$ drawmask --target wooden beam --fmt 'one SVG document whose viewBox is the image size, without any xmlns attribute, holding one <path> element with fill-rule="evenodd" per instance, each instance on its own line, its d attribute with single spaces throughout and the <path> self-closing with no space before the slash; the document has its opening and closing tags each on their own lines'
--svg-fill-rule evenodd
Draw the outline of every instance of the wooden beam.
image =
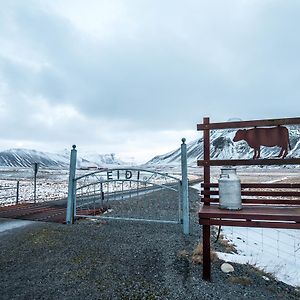
<svg viewBox="0 0 300 300">
<path fill-rule="evenodd" d="M 197 129 L 198 131 L 208 129 L 220 129 L 241 128 L 248 128 L 257 126 L 261 127 L 262 126 L 269 126 L 290 125 L 300 125 L 300 118 L 284 118 L 282 119 L 276 119 L 256 120 L 248 121 L 226 122 L 217 123 L 201 124 L 197 124 Z"/>
<path fill-rule="evenodd" d="M 247 159 L 231 160 L 198 160 L 197 163 L 198 166 L 229 166 L 227 165 L 233 166 L 254 165 L 296 165 L 300 164 L 300 158 L 286 158 L 284 159 L 253 159 L 245 160 Z"/>
</svg>

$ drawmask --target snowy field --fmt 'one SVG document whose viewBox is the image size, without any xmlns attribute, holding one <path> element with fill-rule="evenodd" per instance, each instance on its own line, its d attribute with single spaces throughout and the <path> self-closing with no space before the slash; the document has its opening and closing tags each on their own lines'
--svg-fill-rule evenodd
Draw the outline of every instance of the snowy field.
<svg viewBox="0 0 300 300">
<path fill-rule="evenodd" d="M 300 230 L 275 229 L 263 228 L 247 228 L 223 226 L 221 232 L 224 237 L 237 251 L 237 253 L 218 253 L 219 258 L 229 262 L 235 262 L 244 264 L 248 263 L 274 275 L 278 279 L 288 284 L 300 287 Z M 300 174 L 299 169 L 262 169 L 256 168 L 252 171 L 241 167 L 237 172 L 242 182 L 287 183 L 285 182 L 300 183 Z M 215 168 L 212 172 L 211 176 L 213 182 L 217 182 L 220 172 L 219 168 Z M 199 183 L 195 188 L 200 189 Z"/>
<path fill-rule="evenodd" d="M 18 195 L 19 202 L 34 202 L 34 176 L 33 169 L 29 168 L 0 168 L 0 205 L 10 205 L 16 203 L 17 193 L 17 182 L 19 182 L 19 197 Z M 39 202 L 54 200 L 67 197 L 68 187 L 68 181 L 69 171 L 60 169 L 50 169 L 40 168 L 37 173 L 36 190 L 36 201 Z M 85 170 L 78 170 L 76 175 L 80 176 L 90 171 Z"/>
</svg>

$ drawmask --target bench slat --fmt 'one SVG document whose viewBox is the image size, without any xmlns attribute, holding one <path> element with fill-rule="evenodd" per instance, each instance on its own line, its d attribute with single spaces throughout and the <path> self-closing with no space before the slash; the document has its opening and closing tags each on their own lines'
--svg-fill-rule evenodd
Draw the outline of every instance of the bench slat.
<svg viewBox="0 0 300 300">
<path fill-rule="evenodd" d="M 256 191 L 246 191 L 242 190 L 241 193 L 242 196 L 259 196 L 278 197 L 276 196 L 285 197 L 300 197 L 300 191 L 260 191 L 262 190 Z M 219 195 L 219 190 L 215 190 L 205 191 L 201 190 L 201 195 L 209 196 L 210 195 Z"/>
<path fill-rule="evenodd" d="M 215 219 L 200 219 L 199 224 L 202 225 L 207 225 L 230 226 L 247 227 L 272 228 L 293 229 L 298 229 L 300 228 L 300 224 L 298 223 L 276 222 L 271 222 L 267 221 L 263 222 L 257 221 L 251 221 L 231 220 L 221 219 L 223 220 Z"/>
<path fill-rule="evenodd" d="M 243 188 L 279 188 L 296 189 L 300 189 L 300 183 L 242 183 L 241 186 Z M 201 183 L 201 187 L 206 188 L 214 187 L 214 188 L 218 187 L 218 183 L 213 183 L 207 184 Z"/>
<path fill-rule="evenodd" d="M 300 222 L 300 211 L 300 207 L 294 208 L 286 207 L 288 208 L 279 207 L 275 207 L 265 206 L 261 207 L 257 206 L 247 206 L 243 207 L 243 209 L 238 211 L 226 210 L 219 209 L 217 205 L 207 206 L 204 205 L 200 210 L 198 214 L 199 214 L 199 219 L 220 218 L 240 219 L 253 220 L 276 220 Z M 299 224 L 298 224 L 300 229 L 300 223 Z"/>
<path fill-rule="evenodd" d="M 248 198 L 242 198 L 242 203 L 245 204 L 264 204 L 291 205 L 300 205 L 300 199 L 266 199 Z M 219 199 L 217 198 L 212 198 L 204 200 L 204 198 L 202 198 L 201 201 L 202 202 L 206 201 L 206 203 L 219 203 Z"/>
</svg>

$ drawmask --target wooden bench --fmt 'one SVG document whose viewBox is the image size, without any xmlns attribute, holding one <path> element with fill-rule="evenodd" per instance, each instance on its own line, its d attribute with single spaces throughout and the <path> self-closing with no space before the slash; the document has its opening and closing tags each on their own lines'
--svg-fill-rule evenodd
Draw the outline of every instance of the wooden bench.
<svg viewBox="0 0 300 300">
<path fill-rule="evenodd" d="M 217 183 L 211 183 L 208 187 L 203 184 L 201 193 L 203 205 L 199 212 L 199 224 L 204 225 L 224 225 L 246 227 L 286 228 L 295 229 L 300 229 L 300 184 L 248 183 L 241 183 L 242 206 L 242 210 L 236 210 L 238 211 L 219 209 L 219 192 Z M 206 206 L 204 203 L 206 200 Z"/>
<path fill-rule="evenodd" d="M 197 124 L 197 130 L 203 130 L 204 159 L 197 162 L 198 166 L 202 166 L 204 170 L 204 183 L 202 184 L 201 199 L 202 205 L 198 213 L 199 218 L 199 222 L 202 226 L 203 250 L 203 279 L 211 281 L 211 265 L 210 226 L 214 225 L 225 226 L 256 227 L 277 228 L 300 229 L 300 183 L 241 183 L 242 206 L 242 210 L 235 211 L 219 209 L 219 192 L 217 183 L 211 183 L 210 172 L 211 174 L 211 167 L 218 166 L 279 165 L 300 165 L 300 158 L 296 158 L 246 159 L 212 160 L 210 157 L 210 130 L 237 128 L 261 127 L 289 125 L 295 124 L 300 125 L 300 118 L 296 118 L 269 120 L 241 121 L 235 122 L 210 123 L 209 118 L 203 118 L 203 124 Z"/>
</svg>

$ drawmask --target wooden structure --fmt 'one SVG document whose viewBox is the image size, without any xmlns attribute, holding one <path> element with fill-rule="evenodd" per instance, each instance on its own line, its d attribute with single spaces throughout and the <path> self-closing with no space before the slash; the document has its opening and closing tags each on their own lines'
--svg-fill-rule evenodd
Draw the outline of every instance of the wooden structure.
<svg viewBox="0 0 300 300">
<path fill-rule="evenodd" d="M 242 121 L 236 122 L 210 123 L 209 118 L 203 118 L 203 124 L 197 124 L 197 130 L 203 130 L 204 150 L 204 160 L 198 160 L 198 166 L 204 166 L 204 181 L 201 192 L 203 204 L 198 214 L 199 218 L 199 222 L 203 227 L 203 279 L 210 281 L 211 277 L 210 236 L 210 226 L 215 225 L 253 227 L 282 228 L 287 228 L 300 229 L 300 184 L 282 184 L 242 183 L 241 187 L 242 201 L 243 207 L 240 211 L 222 210 L 218 208 L 218 196 L 219 192 L 217 183 L 211 183 L 210 174 L 210 170 L 212 166 L 234 166 L 257 165 L 300 165 L 300 158 L 286 158 L 227 160 L 212 160 L 210 157 L 210 130 L 234 128 L 265 127 L 300 124 L 300 118 L 294 118 L 270 120 Z"/>
</svg>

